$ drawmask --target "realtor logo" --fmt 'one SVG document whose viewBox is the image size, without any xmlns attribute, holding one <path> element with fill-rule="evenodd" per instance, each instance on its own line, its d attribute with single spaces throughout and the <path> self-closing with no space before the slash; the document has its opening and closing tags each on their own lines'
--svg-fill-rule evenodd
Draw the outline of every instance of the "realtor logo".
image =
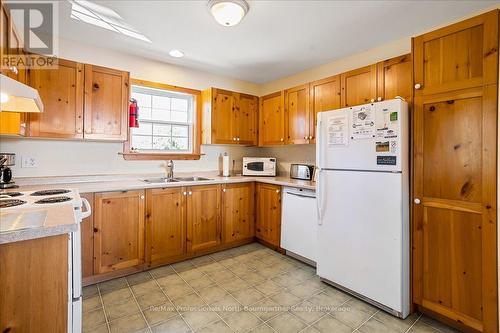
<svg viewBox="0 0 500 333">
<path fill-rule="evenodd" d="M 57 33 L 58 5 L 58 1 L 18 0 L 3 1 L 9 17 L 9 27 L 15 30 L 17 37 L 16 41 L 13 37 L 8 38 L 8 49 L 7 56 L 2 58 L 2 68 L 53 68 L 56 63 L 54 57 L 58 52 Z M 19 52 L 20 48 L 24 52 Z M 11 32 L 9 36 L 14 35 Z"/>
</svg>

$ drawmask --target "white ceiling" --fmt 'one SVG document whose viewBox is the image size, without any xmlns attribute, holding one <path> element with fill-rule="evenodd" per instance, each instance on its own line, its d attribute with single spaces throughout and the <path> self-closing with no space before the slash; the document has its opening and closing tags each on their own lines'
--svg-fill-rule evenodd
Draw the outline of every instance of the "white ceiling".
<svg viewBox="0 0 500 333">
<path fill-rule="evenodd" d="M 402 38 L 415 35 L 432 28 L 460 18 L 493 5 L 499 1 L 464 0 L 452 1 L 376 1 L 279 1 L 249 0 L 250 11 L 240 24 L 234 27 L 222 27 L 212 18 L 203 0 L 168 1 L 126 1 L 110 0 L 96 2 L 114 10 L 151 40 L 152 44 L 124 36 L 70 18 L 71 4 L 65 1 L 60 3 L 59 12 L 60 35 L 64 38 L 80 41 L 128 53 L 256 83 L 263 83 L 294 74 L 301 71 Z M 186 54 L 183 59 L 174 59 L 167 54 L 172 49 L 180 49 Z"/>
</svg>

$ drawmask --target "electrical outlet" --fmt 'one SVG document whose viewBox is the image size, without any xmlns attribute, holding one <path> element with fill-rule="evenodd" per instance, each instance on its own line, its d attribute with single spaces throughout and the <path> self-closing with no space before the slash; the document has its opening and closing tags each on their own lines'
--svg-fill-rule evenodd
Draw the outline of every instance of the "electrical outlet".
<svg viewBox="0 0 500 333">
<path fill-rule="evenodd" d="M 38 167 L 38 161 L 33 157 L 22 157 L 22 168 L 34 168 Z"/>
</svg>

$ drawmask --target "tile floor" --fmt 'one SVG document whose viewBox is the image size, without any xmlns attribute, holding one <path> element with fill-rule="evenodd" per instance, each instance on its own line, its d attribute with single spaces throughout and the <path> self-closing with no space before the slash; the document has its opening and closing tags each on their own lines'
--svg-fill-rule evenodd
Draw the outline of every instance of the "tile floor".
<svg viewBox="0 0 500 333">
<path fill-rule="evenodd" d="M 404 332 L 421 333 L 457 332 L 421 314 L 415 314 L 404 320 L 397 319 L 320 281 L 314 268 L 264 247 L 256 242 L 248 245 L 158 268 L 152 270 L 90 286 L 84 288 L 83 315 L 83 332 L 214 332 L 218 333 L 231 332 L 283 332 L 290 333 L 297 332 L 312 333 L 325 332 L 400 333 Z"/>
</svg>

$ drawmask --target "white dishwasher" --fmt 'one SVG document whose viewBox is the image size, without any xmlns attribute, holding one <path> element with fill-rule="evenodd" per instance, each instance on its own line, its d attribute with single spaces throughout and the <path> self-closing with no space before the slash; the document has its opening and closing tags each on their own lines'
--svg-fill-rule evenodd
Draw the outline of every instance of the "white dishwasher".
<svg viewBox="0 0 500 333">
<path fill-rule="evenodd" d="M 281 247 L 285 249 L 289 255 L 297 257 L 314 265 L 317 258 L 317 241 L 318 237 L 316 197 L 316 192 L 312 190 L 288 187 L 283 187 L 283 194 L 281 232 Z"/>
</svg>

